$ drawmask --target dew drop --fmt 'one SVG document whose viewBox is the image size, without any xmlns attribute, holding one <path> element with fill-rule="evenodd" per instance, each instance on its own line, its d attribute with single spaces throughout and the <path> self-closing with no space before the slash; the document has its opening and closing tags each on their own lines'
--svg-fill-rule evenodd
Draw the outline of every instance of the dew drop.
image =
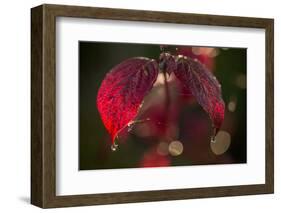
<svg viewBox="0 0 281 213">
<path fill-rule="evenodd" d="M 216 138 L 217 137 L 213 136 L 211 138 L 211 143 L 216 143 Z"/>
<path fill-rule="evenodd" d="M 213 128 L 213 133 L 211 137 L 211 142 L 210 140 L 211 144 L 215 144 L 216 142 L 217 128 Z"/>
<path fill-rule="evenodd" d="M 118 144 L 117 144 L 114 142 L 111 146 L 111 150 L 114 151 L 116 151 L 118 148 Z"/>
</svg>

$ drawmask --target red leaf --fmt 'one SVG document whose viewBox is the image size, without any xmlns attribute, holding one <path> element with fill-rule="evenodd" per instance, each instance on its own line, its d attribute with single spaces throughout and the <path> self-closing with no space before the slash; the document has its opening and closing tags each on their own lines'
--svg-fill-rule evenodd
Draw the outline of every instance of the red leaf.
<svg viewBox="0 0 281 213">
<path fill-rule="evenodd" d="M 221 87 L 215 76 L 209 71 L 199 62 L 187 57 L 181 57 L 179 56 L 176 58 L 177 68 L 174 72 L 177 77 L 186 88 L 190 91 L 197 101 L 209 115 L 213 123 L 214 130 L 214 136 L 221 126 L 224 118 L 224 109 L 225 107 L 224 102 L 221 96 Z"/>
<path fill-rule="evenodd" d="M 141 106 L 144 98 L 151 89 L 158 75 L 158 65 L 156 61 L 141 57 L 127 59 L 111 69 L 111 70 L 106 76 L 100 86 L 97 97 L 97 107 L 104 125 L 110 134 L 113 144 L 119 132 L 132 123 L 136 117 Z"/>
</svg>

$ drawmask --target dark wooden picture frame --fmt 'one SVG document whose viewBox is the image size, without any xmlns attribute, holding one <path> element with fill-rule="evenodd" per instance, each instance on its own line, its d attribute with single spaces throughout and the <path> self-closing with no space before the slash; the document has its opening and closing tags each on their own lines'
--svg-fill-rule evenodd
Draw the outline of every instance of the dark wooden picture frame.
<svg viewBox="0 0 281 213">
<path fill-rule="evenodd" d="M 42 5 L 31 9 L 31 104 L 31 203 L 43 208 L 105 204 L 140 202 L 170 200 L 227 196 L 247 195 L 273 193 L 274 189 L 274 94 L 274 20 L 270 19 L 226 16 L 206 15 L 130 10 L 56 5 Z M 266 157 L 265 180 L 265 184 L 251 185 L 211 187 L 205 188 L 179 189 L 152 191 L 130 192 L 79 195 L 59 196 L 56 195 L 56 104 L 56 70 L 55 66 L 56 62 L 56 17 L 70 17 L 103 19 L 170 23 L 220 26 L 258 28 L 265 29 L 266 39 L 266 74 L 266 135 L 265 139 L 266 143 L 265 155 Z"/>
</svg>

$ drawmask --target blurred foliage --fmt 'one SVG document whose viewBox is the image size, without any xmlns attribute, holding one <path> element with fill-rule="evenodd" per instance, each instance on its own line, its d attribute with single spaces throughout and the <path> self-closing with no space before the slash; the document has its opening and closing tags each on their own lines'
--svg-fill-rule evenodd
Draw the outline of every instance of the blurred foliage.
<svg viewBox="0 0 281 213">
<path fill-rule="evenodd" d="M 158 59 L 160 52 L 159 45 L 93 42 L 79 42 L 79 170 L 119 168 L 126 168 L 158 166 L 173 166 L 188 165 L 209 164 L 246 163 L 246 60 L 246 49 L 232 48 L 214 48 L 194 47 L 168 46 L 168 50 L 175 54 L 183 54 L 201 61 L 211 70 L 221 83 L 222 87 L 223 98 L 226 104 L 225 120 L 222 127 L 222 133 L 230 137 L 221 137 L 232 141 L 225 154 L 217 155 L 213 153 L 210 144 L 210 137 L 212 132 L 211 123 L 207 115 L 197 103 L 190 98 L 180 99 L 179 92 L 170 85 L 172 99 L 176 103 L 173 113 L 179 116 L 177 122 L 169 126 L 172 132 L 169 137 L 163 137 L 159 135 L 151 134 L 151 130 L 155 127 L 157 132 L 160 128 L 146 124 L 140 124 L 129 133 L 125 131 L 120 137 L 119 149 L 113 153 L 110 148 L 110 138 L 100 118 L 96 105 L 96 98 L 98 89 L 107 72 L 113 67 L 128 58 L 139 56 Z M 158 98 L 162 88 L 158 85 L 154 87 L 149 96 L 145 99 L 146 109 L 161 112 L 161 99 Z M 150 134 L 144 134 L 148 129 Z M 143 115 L 147 114 L 144 109 Z"/>
</svg>

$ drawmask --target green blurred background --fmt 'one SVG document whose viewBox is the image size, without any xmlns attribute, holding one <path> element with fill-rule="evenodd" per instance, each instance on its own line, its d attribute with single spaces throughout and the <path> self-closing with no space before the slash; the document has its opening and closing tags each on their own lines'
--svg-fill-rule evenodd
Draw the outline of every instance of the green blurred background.
<svg viewBox="0 0 281 213">
<path fill-rule="evenodd" d="M 97 91 L 107 72 L 113 67 L 126 59 L 139 56 L 158 59 L 160 52 L 159 45 L 143 44 L 115 43 L 93 42 L 79 41 L 79 170 L 103 169 L 166 166 L 196 165 L 209 164 L 246 163 L 246 60 L 246 49 L 234 48 L 210 48 L 186 46 L 166 46 L 167 50 L 175 54 L 183 54 L 201 61 L 212 71 L 222 85 L 222 94 L 226 105 L 225 118 L 220 134 L 219 140 L 214 147 L 210 147 L 210 135 L 212 134 L 211 123 L 207 115 L 195 101 L 181 101 L 179 119 L 174 128 L 173 137 L 168 140 L 149 135 L 140 136 L 138 129 L 124 136 L 120 141 L 119 149 L 113 153 L 110 148 L 110 137 L 102 122 L 96 106 Z M 161 86 L 155 86 L 148 102 L 161 91 Z M 141 130 L 148 127 L 140 126 Z"/>
</svg>

